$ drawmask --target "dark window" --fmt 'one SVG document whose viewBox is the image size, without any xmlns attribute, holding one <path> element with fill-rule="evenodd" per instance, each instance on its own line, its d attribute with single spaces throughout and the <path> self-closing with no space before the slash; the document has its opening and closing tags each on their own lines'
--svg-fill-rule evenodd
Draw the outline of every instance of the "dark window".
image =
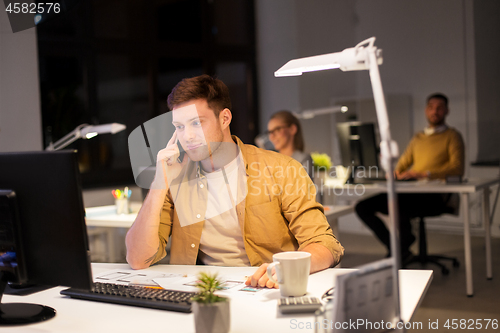
<svg viewBox="0 0 500 333">
<path fill-rule="evenodd" d="M 79 2 L 67 12 L 37 26 L 44 144 L 56 141 L 82 123 L 102 124 L 115 122 L 125 124 L 128 129 L 114 135 L 100 135 L 90 140 L 79 140 L 67 147 L 79 150 L 80 169 L 84 187 L 108 186 L 133 183 L 133 176 L 128 155 L 128 134 L 146 121 L 167 111 L 166 99 L 171 90 L 181 79 L 205 73 L 219 77 L 228 85 L 233 103 L 234 116 L 231 130 L 245 142 L 252 143 L 256 133 L 255 125 L 258 121 L 256 86 L 255 44 L 253 0 L 159 0 L 151 1 L 93 0 Z"/>
</svg>

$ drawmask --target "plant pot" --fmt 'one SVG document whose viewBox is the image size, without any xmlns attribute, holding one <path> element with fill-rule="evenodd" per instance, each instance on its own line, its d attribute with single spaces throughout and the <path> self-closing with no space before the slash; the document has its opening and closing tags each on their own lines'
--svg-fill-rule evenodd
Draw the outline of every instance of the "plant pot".
<svg viewBox="0 0 500 333">
<path fill-rule="evenodd" d="M 324 170 L 314 170 L 313 179 L 314 184 L 321 188 L 321 186 L 324 186 L 327 174 L 328 173 Z"/>
<path fill-rule="evenodd" d="M 316 199 L 319 203 L 323 204 L 323 194 L 325 182 L 327 174 L 326 170 L 321 170 L 315 169 L 313 174 L 313 179 L 312 179 L 317 191 L 316 198 Z"/>
<path fill-rule="evenodd" d="M 195 302 L 192 303 L 192 309 L 194 316 L 196 333 L 228 333 L 230 328 L 230 301 L 228 298 L 226 301 L 207 304 Z"/>
</svg>

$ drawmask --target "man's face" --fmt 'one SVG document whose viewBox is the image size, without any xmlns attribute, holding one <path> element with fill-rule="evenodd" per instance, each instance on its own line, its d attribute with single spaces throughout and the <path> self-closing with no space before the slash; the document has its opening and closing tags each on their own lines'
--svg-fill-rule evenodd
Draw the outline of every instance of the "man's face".
<svg viewBox="0 0 500 333">
<path fill-rule="evenodd" d="M 209 108 L 205 99 L 197 99 L 177 105 L 173 109 L 173 123 L 176 128 L 177 136 L 178 140 L 192 161 L 200 161 L 209 158 L 218 148 L 223 139 L 223 135 L 219 121 L 212 110 Z"/>
<path fill-rule="evenodd" d="M 425 111 L 426 117 L 430 126 L 435 127 L 444 124 L 445 118 L 448 113 L 448 109 L 445 103 L 442 99 L 438 98 L 431 98 L 428 103 Z"/>
</svg>

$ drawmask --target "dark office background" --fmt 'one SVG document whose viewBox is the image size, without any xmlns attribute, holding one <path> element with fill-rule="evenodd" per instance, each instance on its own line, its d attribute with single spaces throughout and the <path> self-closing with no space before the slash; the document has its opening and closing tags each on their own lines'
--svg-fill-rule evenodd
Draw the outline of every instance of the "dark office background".
<svg viewBox="0 0 500 333">
<path fill-rule="evenodd" d="M 132 183 L 133 179 L 129 158 L 127 142 L 129 133 L 142 123 L 167 111 L 166 98 L 175 84 L 184 78 L 206 73 L 221 78 L 229 87 L 233 104 L 233 115 L 232 132 L 248 144 L 256 137 L 258 120 L 256 82 L 254 0 L 165 0 L 145 1 L 93 0 L 79 2 L 66 13 L 37 26 L 43 135 L 44 146 L 56 141 L 82 123 L 94 124 L 121 123 L 127 126 L 126 130 L 114 135 L 102 135 L 90 140 L 79 140 L 68 147 L 78 149 L 83 186 L 87 188 Z"/>
</svg>

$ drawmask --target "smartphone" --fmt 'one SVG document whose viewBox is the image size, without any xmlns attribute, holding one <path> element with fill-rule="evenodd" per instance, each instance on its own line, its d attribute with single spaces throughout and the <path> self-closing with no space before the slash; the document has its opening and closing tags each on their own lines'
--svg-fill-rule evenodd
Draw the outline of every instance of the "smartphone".
<svg viewBox="0 0 500 333">
<path fill-rule="evenodd" d="M 183 163 L 182 162 L 184 158 L 185 153 L 186 153 L 179 141 L 177 141 L 177 145 L 179 150 L 180 155 L 179 156 L 177 159 L 178 164 L 179 163 Z"/>
</svg>

